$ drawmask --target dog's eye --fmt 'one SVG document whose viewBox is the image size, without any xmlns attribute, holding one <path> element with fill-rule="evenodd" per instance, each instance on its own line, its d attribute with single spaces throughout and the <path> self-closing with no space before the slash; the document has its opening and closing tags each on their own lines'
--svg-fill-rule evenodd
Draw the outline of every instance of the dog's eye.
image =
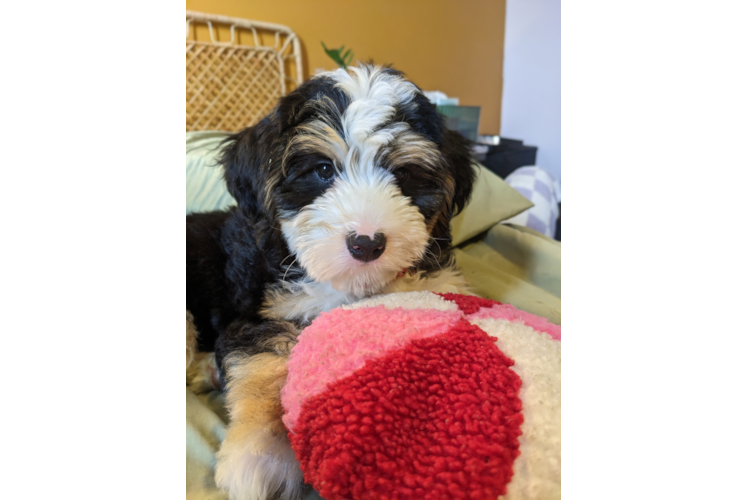
<svg viewBox="0 0 748 500">
<path fill-rule="evenodd" d="M 409 173 L 406 169 L 402 168 L 401 168 L 394 171 L 393 174 L 397 180 L 397 181 L 402 182 L 406 181 L 409 177 Z"/>
<path fill-rule="evenodd" d="M 334 167 L 329 163 L 321 163 L 316 167 L 315 172 L 322 180 L 327 181 L 334 177 L 335 173 Z"/>
</svg>

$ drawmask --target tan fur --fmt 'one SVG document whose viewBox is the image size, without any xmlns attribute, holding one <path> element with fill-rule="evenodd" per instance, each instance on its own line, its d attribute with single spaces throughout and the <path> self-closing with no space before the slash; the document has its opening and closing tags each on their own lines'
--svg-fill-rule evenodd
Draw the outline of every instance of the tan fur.
<svg viewBox="0 0 748 500">
<path fill-rule="evenodd" d="M 192 315 L 189 311 L 186 311 L 186 367 L 189 368 L 194 359 L 197 348 L 197 341 L 198 333 L 194 325 L 194 319 Z"/>
<path fill-rule="evenodd" d="M 453 194 L 453 187 L 454 183 L 450 178 L 444 181 L 448 189 L 451 189 L 449 196 L 449 202 L 445 202 L 440 209 L 431 220 L 427 221 L 427 228 L 430 234 L 432 233 L 436 225 L 440 223 L 444 227 L 448 227 L 453 214 L 451 201 Z"/>
<path fill-rule="evenodd" d="M 230 356 L 226 361 L 228 380 L 226 401 L 230 416 L 230 425 L 225 439 L 217 455 L 216 482 L 223 489 L 228 492 L 231 499 L 254 500 L 264 499 L 280 489 L 280 499 L 291 500 L 299 498 L 303 480 L 300 468 L 286 434 L 286 430 L 281 418 L 283 412 L 280 395 L 287 376 L 286 357 L 272 352 L 250 356 L 240 354 Z M 277 351 L 285 352 L 285 342 L 279 342 Z"/>
<path fill-rule="evenodd" d="M 382 163 L 392 170 L 407 164 L 415 164 L 427 170 L 434 170 L 443 160 L 440 152 L 436 145 L 421 134 L 407 130 L 396 135 L 395 139 L 382 150 L 381 154 L 387 159 Z"/>
<path fill-rule="evenodd" d="M 264 353 L 253 356 L 230 359 L 227 363 L 230 367 L 228 371 L 229 381 L 226 399 L 233 425 L 229 429 L 227 440 L 242 439 L 249 433 L 256 432 L 258 428 L 277 434 L 285 434 L 285 429 L 281 420 L 283 412 L 280 397 L 281 390 L 287 377 L 286 358 L 272 353 Z"/>
<path fill-rule="evenodd" d="M 200 394 L 209 392 L 220 389 L 220 384 L 218 380 L 217 367 L 214 353 L 201 352 L 197 352 L 187 370 L 186 377 L 187 386 L 194 394 Z"/>
<path fill-rule="evenodd" d="M 342 137 L 341 138 L 333 126 L 326 119 L 319 119 L 307 123 L 297 127 L 297 134 L 293 137 L 286 150 L 282 159 L 282 171 L 285 173 L 289 159 L 292 155 L 302 153 L 318 153 L 324 155 L 335 163 L 339 169 L 344 162 L 348 151 L 348 146 Z"/>
<path fill-rule="evenodd" d="M 438 213 L 437 212 L 437 216 L 432 217 L 426 224 L 427 230 L 429 234 L 432 234 L 433 230 L 436 225 L 437 221 L 438 223 L 440 214 Z"/>
<path fill-rule="evenodd" d="M 216 361 L 214 353 L 197 352 L 197 343 L 198 333 L 194 323 L 194 318 L 190 312 L 186 310 L 186 384 L 194 393 L 199 394 L 219 389 L 220 385 L 218 381 Z"/>
<path fill-rule="evenodd" d="M 287 328 L 287 331 L 281 334 L 276 335 L 270 339 L 260 343 L 259 345 L 268 349 L 271 349 L 277 355 L 286 358 L 290 355 L 292 348 L 296 345 L 299 332 L 294 324 L 288 321 L 278 321 L 277 323 Z"/>
<path fill-rule="evenodd" d="M 468 282 L 456 267 L 453 257 L 450 262 L 440 271 L 426 276 L 424 272 L 419 272 L 413 275 L 407 275 L 390 283 L 382 292 L 383 295 L 391 293 L 417 291 L 429 291 L 435 293 L 456 293 L 466 295 L 475 295 Z"/>
</svg>

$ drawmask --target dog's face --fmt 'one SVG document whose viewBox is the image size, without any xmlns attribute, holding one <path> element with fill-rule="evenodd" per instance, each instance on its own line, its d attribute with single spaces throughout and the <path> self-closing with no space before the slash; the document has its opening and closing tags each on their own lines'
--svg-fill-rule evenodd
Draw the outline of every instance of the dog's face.
<svg viewBox="0 0 748 500">
<path fill-rule="evenodd" d="M 340 70 L 315 77 L 281 100 L 274 112 L 257 125 L 233 136 L 224 152 L 223 163 L 230 192 L 247 215 L 264 215 L 281 231 L 287 245 L 311 279 L 329 283 L 338 291 L 360 295 L 376 293 L 405 269 L 430 262 L 439 266 L 439 254 L 450 245 L 449 223 L 454 211 L 462 208 L 472 188 L 473 176 L 467 141 L 445 128 L 443 120 L 417 87 L 403 78 L 401 73 L 388 68 L 361 66 L 347 71 Z"/>
</svg>

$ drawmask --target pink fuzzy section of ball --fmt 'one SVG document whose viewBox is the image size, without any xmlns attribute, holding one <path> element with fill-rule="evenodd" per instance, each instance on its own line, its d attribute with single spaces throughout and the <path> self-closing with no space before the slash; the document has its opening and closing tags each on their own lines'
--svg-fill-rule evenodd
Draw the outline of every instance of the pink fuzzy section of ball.
<svg viewBox="0 0 748 500">
<path fill-rule="evenodd" d="M 413 340 L 427 338 L 445 333 L 461 319 L 462 313 L 458 311 L 443 311 L 428 309 L 387 309 L 383 306 L 350 310 L 337 309 L 320 315 L 313 323 L 302 332 L 288 362 L 288 379 L 282 391 L 282 403 L 286 412 L 283 418 L 284 424 L 292 433 L 299 416 L 302 404 L 309 398 L 324 391 L 334 381 L 352 374 L 366 363 L 387 353 L 401 348 Z"/>
</svg>

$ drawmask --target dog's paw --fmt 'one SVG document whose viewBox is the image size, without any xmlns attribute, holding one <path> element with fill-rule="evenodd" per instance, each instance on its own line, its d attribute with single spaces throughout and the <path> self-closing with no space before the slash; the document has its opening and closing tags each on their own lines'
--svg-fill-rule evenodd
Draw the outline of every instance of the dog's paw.
<svg viewBox="0 0 748 500">
<path fill-rule="evenodd" d="M 235 439 L 230 432 L 217 455 L 216 484 L 229 494 L 230 500 L 298 500 L 302 494 L 303 476 L 299 464 L 286 436 L 273 434 L 264 430 L 243 436 L 243 439 Z"/>
</svg>

